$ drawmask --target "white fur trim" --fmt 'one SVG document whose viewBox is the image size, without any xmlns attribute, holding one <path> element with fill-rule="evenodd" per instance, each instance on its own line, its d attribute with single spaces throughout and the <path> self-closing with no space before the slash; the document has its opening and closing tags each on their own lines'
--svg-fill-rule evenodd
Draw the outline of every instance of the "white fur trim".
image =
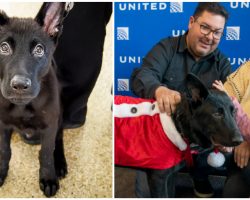
<svg viewBox="0 0 250 200">
<path fill-rule="evenodd" d="M 160 113 L 159 110 L 157 102 L 152 103 L 148 102 L 141 102 L 143 103 L 135 104 L 123 104 L 117 105 L 115 104 L 113 108 L 114 117 L 122 118 L 131 117 L 136 117 L 144 115 L 147 115 L 152 116 L 156 114 L 160 114 L 160 120 L 164 131 L 166 135 L 173 144 L 175 145 L 182 151 L 186 150 L 187 146 L 186 142 L 183 139 L 180 134 L 177 130 L 171 117 L 169 116 L 165 113 Z M 131 111 L 133 108 L 137 110 L 135 111 L 137 112 L 133 113 Z"/>
<path fill-rule="evenodd" d="M 169 116 L 165 113 L 160 113 L 160 118 L 162 126 L 164 130 L 164 131 L 173 144 L 174 144 L 182 151 L 186 150 L 187 146 L 186 142 L 183 139 L 180 134 L 177 130 L 171 117 Z"/>
<path fill-rule="evenodd" d="M 114 115 L 114 116 L 119 118 L 132 117 L 136 117 L 146 115 L 152 116 L 158 113 L 159 113 L 159 108 L 158 110 L 157 102 L 152 103 L 148 102 L 142 102 L 144 103 L 134 104 L 126 104 L 114 105 L 114 111 L 113 109 Z M 134 113 L 131 112 L 131 111 L 134 107 L 137 111 Z M 154 109 L 151 108 L 155 107 L 154 108 Z"/>
</svg>

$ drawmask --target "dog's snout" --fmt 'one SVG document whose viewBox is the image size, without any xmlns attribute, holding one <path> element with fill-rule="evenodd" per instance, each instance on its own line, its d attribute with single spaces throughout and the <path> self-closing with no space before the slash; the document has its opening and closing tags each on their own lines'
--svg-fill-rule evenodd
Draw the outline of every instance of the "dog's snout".
<svg viewBox="0 0 250 200">
<path fill-rule="evenodd" d="M 11 79 L 10 84 L 11 88 L 16 91 L 23 91 L 28 90 L 31 86 L 31 81 L 30 79 L 20 75 L 16 75 Z"/>
<path fill-rule="evenodd" d="M 231 146 L 236 146 L 240 145 L 242 141 L 233 141 L 233 145 Z"/>
<path fill-rule="evenodd" d="M 240 134 L 236 136 L 235 136 L 232 138 L 233 146 L 237 146 L 243 142 L 243 139 L 241 135 Z"/>
</svg>

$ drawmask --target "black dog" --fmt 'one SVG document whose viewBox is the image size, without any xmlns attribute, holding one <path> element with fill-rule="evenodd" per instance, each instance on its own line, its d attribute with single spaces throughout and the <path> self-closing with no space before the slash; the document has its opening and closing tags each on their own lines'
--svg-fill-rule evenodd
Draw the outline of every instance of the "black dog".
<svg viewBox="0 0 250 200">
<path fill-rule="evenodd" d="M 196 76 L 192 74 L 188 74 L 187 77 L 188 94 L 182 96 L 181 104 L 177 105 L 176 111 L 173 115 L 172 118 L 178 131 L 183 134 L 183 137 L 188 138 L 189 142 L 198 144 L 204 148 L 208 148 L 219 145 L 228 146 L 235 146 L 240 144 L 243 140 L 235 120 L 235 108 L 227 94 L 217 90 L 208 90 Z M 173 197 L 174 185 L 168 184 L 172 181 L 168 178 L 173 178 L 169 175 L 176 171 L 176 167 L 175 169 L 161 170 L 146 170 L 150 189 L 152 197 Z"/>
<path fill-rule="evenodd" d="M 233 104 L 231 100 L 226 93 L 215 89 L 208 90 L 203 84 L 196 76 L 192 74 L 188 74 L 187 77 L 188 95 L 182 95 L 182 99 L 181 103 L 177 106 L 176 111 L 172 117 L 175 123 L 175 125 L 178 131 L 183 134 L 183 136 L 188 138 L 190 142 L 198 143 L 202 148 L 208 148 L 212 145 L 235 146 L 239 145 L 242 141 L 241 133 L 236 123 L 235 118 L 235 113 L 236 111 Z"/>
<path fill-rule="evenodd" d="M 39 156 L 40 166 L 40 177 L 39 179 L 40 187 L 46 196 L 54 196 L 59 188 L 58 178 L 66 176 L 67 170 L 67 166 L 64 154 L 62 137 L 63 133 L 61 126 L 61 112 L 60 105 L 59 88 L 54 65 L 52 61 L 56 43 L 59 34 L 64 13 L 64 3 L 45 3 L 42 7 L 34 20 L 30 19 L 10 18 L 3 12 L 0 13 L 0 85 L 1 90 L 0 97 L 0 185 L 2 185 L 7 175 L 11 156 L 10 141 L 13 130 L 19 132 L 24 139 L 29 142 L 41 142 L 41 148 Z"/>
</svg>

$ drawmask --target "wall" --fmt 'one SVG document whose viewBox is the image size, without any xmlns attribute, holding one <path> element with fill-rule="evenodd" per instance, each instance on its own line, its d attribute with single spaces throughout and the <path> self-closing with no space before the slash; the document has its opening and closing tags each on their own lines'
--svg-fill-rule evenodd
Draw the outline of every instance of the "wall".
<svg viewBox="0 0 250 200">
<path fill-rule="evenodd" d="M 176 36 L 184 33 L 187 29 L 189 18 L 192 15 L 197 3 L 191 2 L 177 2 L 179 3 L 171 2 L 121 2 L 115 4 L 115 89 L 115 94 L 126 95 L 132 95 L 130 88 L 129 78 L 134 68 L 140 66 L 144 55 L 161 39 L 170 36 Z M 225 35 L 222 39 L 219 46 L 221 50 L 229 59 L 232 65 L 232 70 L 234 70 L 244 62 L 250 59 L 250 50 L 246 47 L 250 47 L 250 42 L 249 38 L 250 32 L 250 28 L 248 19 L 250 19 L 250 2 L 224 2 L 223 4 L 231 15 L 225 28 Z"/>
</svg>

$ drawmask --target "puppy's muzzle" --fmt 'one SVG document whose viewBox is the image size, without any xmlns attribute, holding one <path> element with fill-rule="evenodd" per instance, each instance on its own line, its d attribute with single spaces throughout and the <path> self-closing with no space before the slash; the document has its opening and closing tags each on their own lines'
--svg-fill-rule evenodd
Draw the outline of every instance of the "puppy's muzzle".
<svg viewBox="0 0 250 200">
<path fill-rule="evenodd" d="M 24 76 L 20 75 L 16 75 L 11 79 L 10 84 L 10 85 L 12 89 L 15 93 L 21 94 L 27 92 L 31 87 L 31 80 L 28 78 Z"/>
<path fill-rule="evenodd" d="M 243 138 L 239 132 L 238 134 L 233 137 L 232 140 L 233 146 L 237 146 L 241 144 L 243 142 Z"/>
</svg>

